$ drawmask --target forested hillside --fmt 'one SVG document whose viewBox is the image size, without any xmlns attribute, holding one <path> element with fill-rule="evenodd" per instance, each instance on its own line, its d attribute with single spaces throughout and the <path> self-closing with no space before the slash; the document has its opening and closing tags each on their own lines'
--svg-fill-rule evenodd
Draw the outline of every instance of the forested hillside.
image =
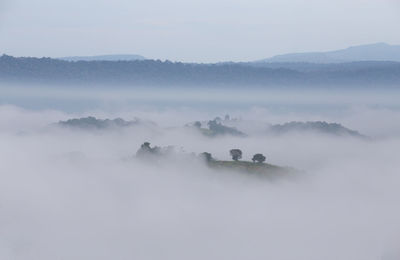
<svg viewBox="0 0 400 260">
<path fill-rule="evenodd" d="M 41 84 L 106 84 L 136 86 L 166 86 L 170 85 L 179 86 L 216 86 L 220 85 L 233 86 L 318 86 L 322 85 L 345 86 L 351 85 L 358 86 L 375 86 L 379 85 L 398 86 L 400 82 L 400 63 L 393 62 L 389 63 L 385 62 L 361 62 L 332 65 L 328 67 L 322 64 L 296 64 L 258 65 L 242 63 L 197 64 L 154 60 L 132 61 L 79 61 L 75 62 L 46 58 L 20 58 L 4 55 L 0 57 L 0 82 L 20 83 L 25 82 Z"/>
</svg>

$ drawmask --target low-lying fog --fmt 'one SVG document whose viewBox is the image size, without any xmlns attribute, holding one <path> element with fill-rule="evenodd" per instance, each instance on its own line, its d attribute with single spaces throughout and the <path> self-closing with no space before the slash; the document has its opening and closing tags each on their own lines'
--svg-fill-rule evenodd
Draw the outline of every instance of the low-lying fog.
<svg viewBox="0 0 400 260">
<path fill-rule="evenodd" d="M 400 220 L 400 162 L 399 158 L 400 136 L 400 111 L 388 108 L 359 106 L 348 108 L 340 113 L 319 113 L 315 111 L 271 111 L 264 107 L 254 107 L 229 111 L 223 109 L 219 113 L 189 107 L 164 109 L 124 109 L 109 111 L 106 107 L 76 112 L 46 109 L 32 110 L 11 105 L 1 105 L 0 110 L 0 259 L 38 259 L 42 260 L 65 259 L 127 259 L 206 259 L 359 260 L 398 259 L 391 256 L 399 250 Z M 240 148 L 243 152 L 243 160 L 250 160 L 255 153 L 263 153 L 271 164 L 293 167 L 302 171 L 297 178 L 271 181 L 233 172 L 216 172 L 199 160 L 173 160 L 159 164 L 142 162 L 134 158 L 136 151 L 145 140 L 160 146 L 175 145 L 190 153 L 210 152 L 217 159 L 230 160 L 229 149 Z M 282 123 L 295 120 L 300 121 L 322 120 L 340 123 L 371 138 L 363 139 L 308 133 L 293 133 L 281 136 L 265 135 L 255 130 L 269 123 Z M 246 137 L 223 136 L 208 137 L 184 128 L 185 124 L 199 120 L 208 120 L 226 113 L 241 119 L 236 127 L 250 134 Z M 120 117 L 126 120 L 141 118 L 155 123 L 120 129 L 86 130 L 59 127 L 54 122 L 85 116 L 95 116 L 103 119 Z"/>
</svg>

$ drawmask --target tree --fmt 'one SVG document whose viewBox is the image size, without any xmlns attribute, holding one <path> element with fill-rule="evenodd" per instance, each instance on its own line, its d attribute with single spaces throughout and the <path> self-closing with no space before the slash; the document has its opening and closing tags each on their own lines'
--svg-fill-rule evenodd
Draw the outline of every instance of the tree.
<svg viewBox="0 0 400 260">
<path fill-rule="evenodd" d="M 151 146 L 150 148 L 150 143 L 148 142 L 144 142 L 146 143 L 143 143 L 138 151 L 137 150 L 136 156 L 142 158 L 150 156 L 160 155 L 161 151 L 161 148 L 156 146 L 152 148 Z"/>
<path fill-rule="evenodd" d="M 221 135 L 228 134 L 238 136 L 244 136 L 246 135 L 235 128 L 222 125 L 217 119 L 213 119 L 215 120 L 210 120 L 208 123 L 209 129 L 213 134 L 214 135 Z"/>
<path fill-rule="evenodd" d="M 196 121 L 194 124 L 194 127 L 199 128 L 201 128 L 201 122 L 200 121 Z"/>
<path fill-rule="evenodd" d="M 252 159 L 253 162 L 256 163 L 254 162 L 263 163 L 266 159 L 266 157 L 262 154 L 257 153 L 259 154 L 255 154 Z"/>
<path fill-rule="evenodd" d="M 239 149 L 234 149 L 230 150 L 230 155 L 231 155 L 233 160 L 236 161 L 237 161 L 242 158 L 242 151 Z"/>
<path fill-rule="evenodd" d="M 199 155 L 207 161 L 205 162 L 209 162 L 213 160 L 211 153 L 205 152 L 204 152 Z"/>
</svg>

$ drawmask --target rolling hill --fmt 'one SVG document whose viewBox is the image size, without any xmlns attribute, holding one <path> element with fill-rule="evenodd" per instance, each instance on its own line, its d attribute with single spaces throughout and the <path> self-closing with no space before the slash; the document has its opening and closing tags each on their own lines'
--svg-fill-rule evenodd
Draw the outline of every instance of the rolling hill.
<svg viewBox="0 0 400 260">
<path fill-rule="evenodd" d="M 274 56 L 270 58 L 264 59 L 257 62 L 266 62 L 270 63 L 283 62 L 295 62 L 318 63 L 340 63 L 362 61 L 393 61 L 400 62 L 400 45 L 391 45 L 384 43 L 377 43 L 373 44 L 369 44 L 365 45 L 354 46 L 344 49 L 332 51 L 324 52 L 314 52 L 296 53 L 292 53 Z"/>
</svg>

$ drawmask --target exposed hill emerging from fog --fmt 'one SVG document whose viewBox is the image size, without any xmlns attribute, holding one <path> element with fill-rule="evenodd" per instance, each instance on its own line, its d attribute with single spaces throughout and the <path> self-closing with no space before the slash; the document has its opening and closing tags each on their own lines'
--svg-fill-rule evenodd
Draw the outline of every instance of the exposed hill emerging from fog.
<svg viewBox="0 0 400 260">
<path fill-rule="evenodd" d="M 332 51 L 324 52 L 314 52 L 298 53 L 294 53 L 279 55 L 266 59 L 259 61 L 260 62 L 267 62 L 271 63 L 282 62 L 289 62 L 324 63 L 339 63 L 361 61 L 393 61 L 400 62 L 400 45 L 391 45 L 384 43 L 375 43 L 377 44 L 372 44 L 355 46 L 344 49 Z"/>
<path fill-rule="evenodd" d="M 367 137 L 354 130 L 349 129 L 337 123 L 329 123 L 321 121 L 311 121 L 309 122 L 289 122 L 282 124 L 270 125 L 265 133 L 268 134 L 281 135 L 294 133 L 299 134 L 322 134 L 343 137 L 348 137 L 365 138 Z M 75 118 L 64 121 L 59 121 L 57 125 L 65 127 L 89 130 L 114 129 L 136 126 L 146 126 L 151 127 L 158 126 L 154 122 L 138 119 L 128 121 L 121 118 L 111 119 L 99 119 L 90 115 L 89 117 L 79 118 Z M 241 121 L 237 119 L 222 119 L 218 117 L 215 119 L 203 122 L 197 121 L 184 126 L 192 129 L 205 136 L 210 137 L 228 136 L 245 137 L 249 135 L 233 126 L 228 126 Z"/>
<path fill-rule="evenodd" d="M 211 154 L 206 152 L 197 155 L 194 153 L 187 153 L 182 150 L 170 145 L 165 147 L 153 146 L 153 148 L 149 142 L 144 142 L 136 153 L 136 158 L 145 162 L 153 164 L 162 164 L 164 162 L 172 160 L 176 161 L 195 162 L 194 160 L 200 160 L 206 163 L 208 167 L 219 171 L 232 172 L 237 172 L 251 174 L 260 177 L 265 177 L 272 179 L 293 176 L 301 172 L 289 167 L 283 167 L 270 164 L 263 161 L 261 162 L 253 161 L 255 162 L 237 160 L 227 161 L 220 160 L 213 158 Z"/>
<path fill-rule="evenodd" d="M 225 125 L 223 125 L 223 121 L 219 118 L 218 117 L 213 120 L 210 120 L 206 123 L 198 121 L 186 125 L 189 127 L 191 127 L 198 131 L 204 135 L 209 137 L 213 137 L 227 135 L 242 137 L 246 137 L 246 134 L 240 131 L 234 127 L 230 127 Z"/>
<path fill-rule="evenodd" d="M 319 121 L 314 122 L 290 122 L 282 124 L 274 125 L 270 126 L 269 131 L 274 134 L 279 134 L 279 135 L 283 134 L 292 133 L 315 133 L 331 135 L 340 136 L 344 136 L 362 138 L 366 138 L 358 132 L 345 127 L 340 124 L 323 122 Z"/>
<path fill-rule="evenodd" d="M 63 57 L 57 59 L 68 61 L 128 61 L 143 60 L 147 59 L 145 57 L 138 55 L 122 54 L 118 54 L 120 55 L 109 55 L 89 56 L 81 56 Z"/>
<path fill-rule="evenodd" d="M 136 119 L 133 121 L 124 121 L 126 120 L 120 118 L 112 119 L 98 119 L 94 117 L 85 117 L 87 118 L 71 119 L 67 120 L 58 122 L 58 125 L 64 127 L 76 128 L 83 129 L 93 130 L 94 129 L 100 129 L 119 128 L 130 127 L 139 125 L 144 124 L 150 124 L 154 125 L 153 123 L 145 122 L 142 121 L 138 119 Z"/>
<path fill-rule="evenodd" d="M 75 62 L 46 58 L 19 58 L 3 55 L 0 59 L 0 83 L 29 84 L 70 85 L 95 85 L 132 87 L 139 86 L 155 86 L 160 87 L 171 86 L 194 87 L 208 86 L 221 87 L 244 86 L 249 87 L 314 86 L 348 87 L 357 86 L 361 87 L 370 86 L 374 87 L 391 86 L 399 87 L 400 83 L 400 63 L 377 62 L 373 63 L 366 62 L 361 64 L 357 63 L 342 64 L 328 69 L 322 65 L 314 66 L 311 71 L 304 69 L 307 65 L 264 67 L 253 64 L 241 63 L 198 64 L 151 60 L 135 61 L 79 61 Z"/>
<path fill-rule="evenodd" d="M 294 133 L 299 134 L 320 134 L 344 137 L 366 138 L 367 137 L 354 130 L 345 127 L 338 123 L 330 123 L 322 121 L 312 121 L 304 122 L 294 121 L 281 124 L 271 124 L 265 130 L 264 124 L 259 125 L 259 122 L 249 121 L 230 117 L 228 114 L 225 118 L 217 117 L 213 120 L 200 122 L 200 120 L 186 125 L 187 127 L 191 127 L 199 131 L 206 136 L 212 136 L 228 135 L 244 137 L 248 135 L 245 130 L 241 129 L 249 125 L 253 125 L 253 130 L 257 133 L 264 133 L 277 135 L 281 135 Z"/>
</svg>

